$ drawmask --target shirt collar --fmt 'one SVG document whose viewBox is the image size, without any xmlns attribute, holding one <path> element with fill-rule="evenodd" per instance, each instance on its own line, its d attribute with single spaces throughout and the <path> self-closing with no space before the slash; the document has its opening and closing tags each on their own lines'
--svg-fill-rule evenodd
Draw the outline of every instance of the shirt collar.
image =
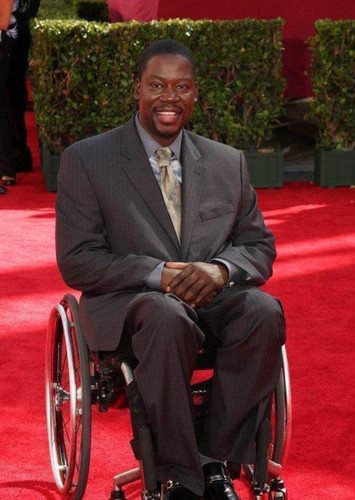
<svg viewBox="0 0 355 500">
<path fill-rule="evenodd" d="M 139 121 L 138 111 L 135 116 L 135 123 L 137 130 L 139 136 L 142 142 L 144 148 L 147 154 L 149 159 L 161 145 L 155 141 L 152 137 L 142 126 Z M 174 154 L 180 162 L 181 147 L 182 143 L 182 129 L 177 137 L 168 147 L 172 150 Z"/>
</svg>

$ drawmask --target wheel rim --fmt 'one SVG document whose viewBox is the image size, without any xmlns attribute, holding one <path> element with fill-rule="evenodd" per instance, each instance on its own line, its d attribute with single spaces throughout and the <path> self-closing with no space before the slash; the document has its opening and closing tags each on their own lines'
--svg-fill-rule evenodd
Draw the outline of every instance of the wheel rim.
<svg viewBox="0 0 355 500">
<path fill-rule="evenodd" d="M 282 367 L 278 383 L 272 395 L 271 408 L 271 424 L 272 434 L 268 452 L 269 456 L 268 467 L 268 471 L 271 476 L 278 477 L 281 475 L 283 467 L 287 459 L 290 442 L 291 434 L 292 415 L 291 390 L 286 348 L 282 345 Z M 252 483 L 254 475 L 254 465 L 247 465 L 243 467 L 249 479 Z"/>
<path fill-rule="evenodd" d="M 281 461 L 282 464 L 285 464 L 287 460 L 290 445 L 292 428 L 292 398 L 290 376 L 287 354 L 285 344 L 282 347 L 282 358 L 283 362 L 282 365 L 284 381 L 284 391 L 285 411 L 285 428 L 284 443 Z"/>
<path fill-rule="evenodd" d="M 77 453 L 77 438 L 81 439 L 82 405 L 82 391 L 78 355 L 75 337 L 72 333 L 65 308 L 61 305 L 56 305 L 51 314 L 48 332 L 47 350 L 46 385 L 46 399 L 47 423 L 51 463 L 55 481 L 60 492 L 65 493 L 75 490 L 77 482 L 76 477 L 79 473 L 79 464 L 80 458 Z"/>
</svg>

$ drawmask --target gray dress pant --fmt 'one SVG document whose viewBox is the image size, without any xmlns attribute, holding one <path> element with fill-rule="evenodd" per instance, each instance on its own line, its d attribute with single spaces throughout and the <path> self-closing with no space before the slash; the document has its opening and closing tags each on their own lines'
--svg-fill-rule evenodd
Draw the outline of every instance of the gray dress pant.
<svg viewBox="0 0 355 500">
<path fill-rule="evenodd" d="M 254 463 L 255 455 L 255 437 L 259 423 L 265 412 L 270 394 L 277 384 L 281 366 L 281 347 L 285 340 L 285 320 L 280 302 L 254 286 L 237 286 L 220 292 L 211 305 L 194 310 L 173 295 L 154 291 L 139 293 L 128 308 L 126 318 L 126 331 L 133 335 L 129 338 L 134 354 L 139 362 L 135 374 L 156 442 L 156 470 L 158 479 L 162 482 L 172 479 L 179 482 L 198 495 L 202 495 L 204 487 L 199 451 L 204 455 L 238 464 Z M 219 341 L 213 377 L 211 409 L 199 450 L 195 435 L 192 399 L 190 382 L 200 347 L 206 336 L 212 335 Z"/>
</svg>

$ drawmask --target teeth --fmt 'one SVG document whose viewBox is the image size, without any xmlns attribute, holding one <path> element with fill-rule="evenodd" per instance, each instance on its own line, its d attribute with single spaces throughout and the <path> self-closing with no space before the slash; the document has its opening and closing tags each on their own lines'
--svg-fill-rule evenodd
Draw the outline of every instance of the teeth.
<svg viewBox="0 0 355 500">
<path fill-rule="evenodd" d="M 161 111 L 159 112 L 158 113 L 158 114 L 169 115 L 174 115 L 177 113 L 175 112 Z"/>
</svg>

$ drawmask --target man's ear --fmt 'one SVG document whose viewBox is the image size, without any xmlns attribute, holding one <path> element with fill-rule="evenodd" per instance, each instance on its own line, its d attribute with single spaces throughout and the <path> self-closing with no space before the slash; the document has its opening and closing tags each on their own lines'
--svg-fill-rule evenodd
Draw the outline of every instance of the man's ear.
<svg viewBox="0 0 355 500">
<path fill-rule="evenodd" d="M 195 82 L 196 94 L 194 100 L 194 102 L 197 102 L 198 100 L 198 86 L 197 82 Z"/>
</svg>

